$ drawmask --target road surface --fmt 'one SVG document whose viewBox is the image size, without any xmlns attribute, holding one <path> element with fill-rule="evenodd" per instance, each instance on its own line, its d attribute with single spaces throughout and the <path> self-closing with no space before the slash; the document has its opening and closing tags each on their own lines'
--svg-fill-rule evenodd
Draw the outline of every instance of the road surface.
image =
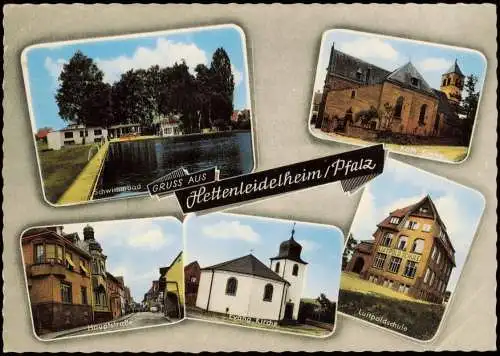
<svg viewBox="0 0 500 356">
<path fill-rule="evenodd" d="M 159 312 L 154 313 L 152 312 L 137 312 L 115 320 L 103 323 L 86 326 L 68 330 L 62 332 L 43 335 L 41 338 L 48 339 L 86 335 L 97 334 L 110 331 L 127 330 L 138 328 L 166 324 L 170 324 L 178 319 L 172 320 L 166 317 L 163 313 Z"/>
</svg>

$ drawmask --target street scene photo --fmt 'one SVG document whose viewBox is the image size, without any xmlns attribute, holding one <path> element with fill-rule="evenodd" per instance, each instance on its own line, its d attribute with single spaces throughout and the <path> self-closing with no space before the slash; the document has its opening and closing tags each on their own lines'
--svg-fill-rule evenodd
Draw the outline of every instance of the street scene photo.
<svg viewBox="0 0 500 356">
<path fill-rule="evenodd" d="M 199 320 L 324 338 L 334 333 L 343 241 L 343 234 L 337 227 L 294 221 L 220 213 L 201 216 L 192 216 L 185 220 L 185 245 L 188 252 L 184 273 L 185 283 L 186 317 Z"/>
<path fill-rule="evenodd" d="M 308 125 L 310 132 L 318 138 L 361 146 L 382 142 L 389 151 L 444 162 L 459 163 L 467 158 L 469 151 L 486 69 L 486 60 L 482 54 L 474 50 L 348 30 L 337 29 L 324 32 L 322 40 Z"/>
<path fill-rule="evenodd" d="M 454 292 L 485 207 L 483 196 L 479 192 L 389 158 L 383 175 L 370 182 L 363 192 L 346 244 L 342 261 L 342 272 L 339 302 L 339 312 L 343 313 L 415 339 L 429 341 L 436 335 Z"/>
<path fill-rule="evenodd" d="M 192 173 L 217 167 L 221 179 L 252 172 L 254 165 L 254 149 L 252 133 L 252 119 L 245 37 L 243 31 L 235 25 L 214 26 L 112 37 L 33 45 L 24 50 L 21 58 L 35 145 L 44 195 L 47 202 L 54 206 L 68 205 L 97 200 L 147 195 L 147 184 L 180 169 Z"/>
<path fill-rule="evenodd" d="M 171 324 L 182 320 L 185 314 L 184 297 L 182 223 L 175 218 L 161 218 L 124 220 L 36 227 L 25 230 L 21 237 L 21 247 L 34 332 L 36 337 L 42 340 L 49 340 Z"/>
</svg>

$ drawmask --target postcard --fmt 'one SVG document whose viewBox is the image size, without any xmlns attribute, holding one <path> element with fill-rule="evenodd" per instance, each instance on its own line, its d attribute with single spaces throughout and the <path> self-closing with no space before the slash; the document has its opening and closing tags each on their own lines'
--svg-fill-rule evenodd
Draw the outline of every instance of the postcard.
<svg viewBox="0 0 500 356">
<path fill-rule="evenodd" d="M 217 168 L 221 179 L 252 172 L 254 168 L 254 144 L 245 34 L 237 25 L 213 26 L 32 45 L 23 51 L 21 58 L 27 98 L 44 197 L 49 204 L 57 206 L 112 199 L 148 195 L 148 185 L 180 170 L 190 173 Z"/>
<path fill-rule="evenodd" d="M 184 265 L 182 231 L 182 223 L 173 217 L 121 220 L 33 227 L 25 230 L 20 240 L 33 331 L 38 340 L 47 341 L 167 325 L 179 322 L 184 319 Z"/>
<path fill-rule="evenodd" d="M 214 213 L 200 216 L 190 214 L 184 223 L 185 246 L 186 250 L 185 283 L 186 317 L 204 321 L 316 337 L 325 337 L 334 333 L 343 243 L 343 233 L 337 227 L 303 222 L 221 213 Z"/>
<path fill-rule="evenodd" d="M 377 143 L 384 143 L 387 150 L 395 153 L 450 163 L 459 163 L 465 160 L 469 154 L 475 124 L 478 119 L 479 104 L 485 77 L 486 63 L 485 56 L 476 50 L 342 29 L 328 30 L 323 34 L 308 122 L 309 131 L 317 138 L 361 146 Z"/>
<path fill-rule="evenodd" d="M 342 264 L 342 272 L 339 301 L 339 312 L 419 341 L 431 341 L 443 324 L 444 318 L 451 305 L 464 265 L 485 207 L 485 200 L 479 192 L 446 179 L 389 158 L 383 174 L 370 182 L 364 190 L 346 242 Z"/>
</svg>

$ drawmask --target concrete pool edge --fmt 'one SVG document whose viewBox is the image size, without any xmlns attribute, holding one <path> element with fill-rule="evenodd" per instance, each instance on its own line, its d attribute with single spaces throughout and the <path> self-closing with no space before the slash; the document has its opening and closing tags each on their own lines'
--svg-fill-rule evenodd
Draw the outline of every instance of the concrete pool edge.
<svg viewBox="0 0 500 356">
<path fill-rule="evenodd" d="M 82 170 L 57 202 L 57 204 L 68 204 L 81 202 L 90 200 L 93 194 L 96 183 L 101 171 L 110 144 L 107 140 L 99 149 L 97 153 L 96 153 Z"/>
</svg>

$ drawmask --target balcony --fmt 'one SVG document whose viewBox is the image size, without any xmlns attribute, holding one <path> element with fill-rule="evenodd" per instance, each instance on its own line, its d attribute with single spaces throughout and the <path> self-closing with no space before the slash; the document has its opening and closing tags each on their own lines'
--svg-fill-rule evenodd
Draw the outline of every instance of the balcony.
<svg viewBox="0 0 500 356">
<path fill-rule="evenodd" d="M 56 263 L 52 263 L 48 263 L 34 264 L 30 266 L 30 277 L 37 277 L 53 275 L 59 277 L 64 278 L 66 275 L 66 268 L 64 265 Z"/>
</svg>

